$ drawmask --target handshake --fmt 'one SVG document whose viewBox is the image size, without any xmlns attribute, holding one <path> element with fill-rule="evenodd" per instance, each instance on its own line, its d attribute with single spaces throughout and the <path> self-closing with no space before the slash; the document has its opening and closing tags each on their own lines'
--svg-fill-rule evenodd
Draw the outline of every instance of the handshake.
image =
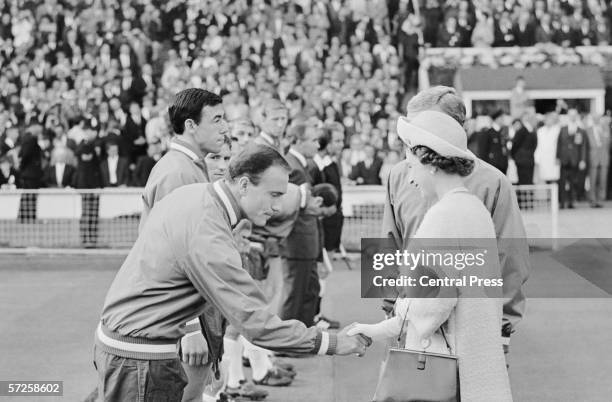
<svg viewBox="0 0 612 402">
<path fill-rule="evenodd" d="M 367 348 L 372 344 L 372 339 L 365 335 L 351 330 L 358 324 L 354 323 L 343 328 L 337 335 L 336 355 L 344 355 L 355 354 L 360 357 L 364 356 Z"/>
</svg>

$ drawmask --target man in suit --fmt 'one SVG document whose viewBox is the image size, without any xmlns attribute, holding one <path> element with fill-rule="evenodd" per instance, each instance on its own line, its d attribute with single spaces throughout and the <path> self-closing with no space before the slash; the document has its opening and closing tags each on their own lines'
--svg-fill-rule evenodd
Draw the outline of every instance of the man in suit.
<svg viewBox="0 0 612 402">
<path fill-rule="evenodd" d="M 34 133 L 39 131 L 40 126 L 34 126 L 29 127 L 25 135 L 21 140 L 21 144 L 18 155 L 19 165 L 19 180 L 18 187 L 25 189 L 39 189 L 43 184 L 42 178 L 43 176 L 42 159 L 43 155 L 42 150 L 38 143 L 38 136 Z M 37 193 L 25 193 L 21 195 L 19 214 L 19 222 L 33 222 L 36 218 Z"/>
<path fill-rule="evenodd" d="M 73 181 L 73 187 L 79 189 L 96 189 L 101 187 L 101 179 L 99 158 L 96 149 L 96 141 L 97 133 L 96 128 L 92 126 L 90 120 L 85 120 L 83 128 L 85 135 L 85 139 L 79 144 L 75 153 L 78 161 L 77 169 Z M 98 230 L 99 194 L 82 193 L 82 216 L 80 220 L 80 234 L 83 245 L 87 248 L 95 247 L 98 235 Z"/>
<path fill-rule="evenodd" d="M 537 146 L 537 136 L 534 129 L 526 117 L 522 121 L 517 119 L 512 123 L 515 127 L 515 135 L 512 142 L 511 154 L 516 164 L 518 177 L 518 184 L 533 184 L 533 178 L 535 162 L 534 157 L 535 150 Z"/>
<path fill-rule="evenodd" d="M 119 97 L 122 105 L 125 109 L 132 102 L 142 103 L 142 99 L 146 93 L 146 84 L 140 76 L 134 76 L 132 70 L 128 68 L 122 69 L 122 77 L 120 83 L 120 93 Z"/>
<path fill-rule="evenodd" d="M 531 16 L 529 11 L 522 11 L 519 16 L 518 20 L 513 26 L 513 32 L 515 39 L 517 45 L 523 47 L 533 46 L 535 43 L 535 29 L 534 25 L 530 22 Z"/>
<path fill-rule="evenodd" d="M 74 176 L 76 172 L 76 168 L 69 163 L 69 152 L 67 148 L 63 146 L 53 149 L 52 157 L 53 165 L 46 167 L 44 179 L 46 187 L 55 188 L 62 188 L 69 187 L 73 185 Z"/>
<path fill-rule="evenodd" d="M 147 155 L 141 156 L 137 161 L 132 180 L 132 185 L 139 187 L 144 187 L 153 168 L 162 155 L 161 150 L 161 145 L 158 139 L 156 141 L 148 144 L 147 151 Z"/>
<path fill-rule="evenodd" d="M 478 138 L 482 141 L 482 145 L 480 148 L 482 157 L 479 154 L 479 157 L 498 169 L 504 174 L 507 172 L 508 164 L 508 150 L 507 146 L 508 132 L 508 128 L 503 126 L 503 120 L 504 116 L 503 111 L 499 110 L 494 113 L 491 116 L 493 123 L 490 128 L 486 129 L 486 134 Z"/>
<path fill-rule="evenodd" d="M 368 144 L 364 147 L 365 159 L 357 163 L 353 168 L 350 178 L 351 180 L 355 180 L 358 185 L 381 185 L 381 181 L 379 175 L 383 161 L 376 155 L 376 151 L 373 146 Z"/>
<path fill-rule="evenodd" d="M 336 189 L 338 193 L 337 208 L 336 213 L 323 219 L 324 241 L 324 247 L 326 250 L 333 251 L 339 250 L 341 242 L 341 236 L 344 217 L 342 213 L 342 187 L 341 180 L 342 176 L 340 168 L 339 160 L 344 144 L 344 127 L 339 123 L 332 123 L 327 128 L 327 132 L 326 137 L 330 139 L 325 150 L 329 159 L 323 166 L 322 170 L 324 178 L 324 182 L 332 184 Z"/>
<path fill-rule="evenodd" d="M 119 156 L 119 145 L 115 142 L 110 141 L 106 143 L 106 153 L 107 157 L 101 163 L 100 168 L 102 187 L 123 187 L 128 184 L 130 177 L 129 162 L 127 158 Z"/>
<path fill-rule="evenodd" d="M 595 117 L 594 124 L 587 131 L 589 146 L 589 181 L 590 185 L 589 196 L 592 208 L 602 208 L 601 202 L 606 199 L 607 182 L 607 178 L 610 156 L 610 146 L 611 142 L 610 125 L 610 118 L 606 116 Z"/>
<path fill-rule="evenodd" d="M 281 318 L 286 319 L 298 319 L 308 326 L 313 325 L 320 288 L 316 262 L 320 251 L 317 217 L 321 212 L 308 209 L 307 201 L 311 194 L 313 179 L 308 170 L 308 160 L 316 154 L 318 147 L 319 130 L 312 124 L 307 122 L 300 122 L 290 127 L 288 135 L 294 141 L 285 158 L 292 169 L 288 180 L 299 187 L 301 193 L 300 210 L 291 232 L 287 238 L 281 243 L 281 253 L 284 258 L 284 287 L 286 296 L 282 307 Z"/>
<path fill-rule="evenodd" d="M 557 149 L 557 157 L 561 166 L 560 173 L 559 196 L 560 206 L 562 209 L 566 207 L 574 208 L 574 201 L 576 201 L 577 190 L 580 173 L 586 171 L 587 165 L 587 136 L 585 131 L 579 125 L 579 116 L 576 109 L 569 109 L 567 114 L 568 120 L 567 125 L 561 128 L 558 140 Z"/>
<path fill-rule="evenodd" d="M 147 145 L 145 130 L 147 122 L 142 115 L 142 111 L 139 104 L 133 100 L 129 106 L 129 113 L 126 118 L 125 124 L 121 131 L 121 137 L 124 146 L 122 156 L 126 156 L 130 164 L 135 164 L 139 157 L 146 155 Z"/>
</svg>

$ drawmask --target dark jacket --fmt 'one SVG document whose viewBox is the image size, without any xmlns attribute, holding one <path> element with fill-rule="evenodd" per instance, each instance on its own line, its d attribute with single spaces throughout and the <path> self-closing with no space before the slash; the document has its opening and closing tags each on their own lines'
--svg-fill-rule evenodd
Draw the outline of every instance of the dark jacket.
<svg viewBox="0 0 612 402">
<path fill-rule="evenodd" d="M 136 164 L 132 179 L 132 185 L 139 187 L 144 187 L 153 168 L 157 161 L 148 155 L 144 155 L 139 158 Z"/>
<path fill-rule="evenodd" d="M 343 223 L 342 202 L 342 194 L 341 175 L 339 166 L 335 161 L 324 167 L 322 172 L 324 182 L 332 184 L 338 192 L 337 210 L 335 214 L 322 219 L 323 243 L 325 250 L 335 250 L 339 248 L 341 243 L 341 236 Z"/>
<path fill-rule="evenodd" d="M 70 164 L 66 164 L 64 168 L 63 176 L 60 184 L 57 181 L 55 165 L 48 166 L 45 170 L 44 180 L 46 187 L 57 188 L 72 186 L 74 181 L 74 177 L 76 173 L 76 168 Z"/>
<path fill-rule="evenodd" d="M 537 146 L 537 136 L 535 132 L 529 131 L 526 127 L 522 126 L 515 134 L 514 138 L 513 138 L 511 154 L 517 166 L 519 165 L 528 166 L 534 166 L 534 153 Z"/>
<path fill-rule="evenodd" d="M 102 185 L 100 169 L 100 164 L 98 156 L 96 152 L 94 142 L 88 141 L 83 141 L 77 148 L 75 155 L 78 161 L 76 173 L 74 176 L 73 187 L 79 189 L 87 189 L 100 188 Z"/>
<path fill-rule="evenodd" d="M 42 164 L 42 151 L 37 141 L 37 138 L 31 135 L 27 135 L 23 139 L 19 153 L 20 163 L 19 172 L 20 176 L 21 188 L 30 189 L 35 189 L 42 186 L 43 171 Z"/>
<path fill-rule="evenodd" d="M 141 137 L 146 140 L 145 133 L 146 120 L 142 117 L 140 125 L 135 122 L 130 115 L 128 115 L 124 126 L 121 133 L 123 148 L 122 156 L 126 156 L 129 160 L 130 163 L 135 163 L 140 156 L 146 155 L 147 145 L 146 141 L 143 144 L 138 145 L 133 142 Z"/>
<path fill-rule="evenodd" d="M 522 30 L 518 23 L 514 23 L 512 30 L 515 39 L 515 43 L 517 46 L 526 47 L 533 46 L 535 43 L 535 27 L 530 23 L 526 24 L 526 25 Z"/>
<path fill-rule="evenodd" d="M 480 158 L 497 168 L 504 173 L 506 173 L 508 166 L 507 130 L 505 127 L 498 131 L 493 128 L 489 128 L 484 135 L 480 136 L 479 139 L 482 143 L 479 149 L 482 155 Z"/>
<path fill-rule="evenodd" d="M 379 176 L 381 168 L 383 163 L 381 159 L 376 156 L 368 168 L 366 167 L 365 162 L 361 161 L 356 164 L 353 168 L 351 173 L 349 177 L 352 180 L 357 180 L 358 178 L 362 178 L 363 182 L 357 184 L 366 185 L 381 185 L 381 180 Z"/>
<path fill-rule="evenodd" d="M 130 180 L 129 162 L 127 158 L 123 157 L 119 157 L 117 162 L 116 173 L 117 182 L 115 184 L 111 184 L 110 179 L 110 175 L 108 163 L 107 159 L 103 160 L 100 165 L 100 169 L 101 177 L 102 187 L 115 187 L 128 184 Z"/>
<path fill-rule="evenodd" d="M 584 161 L 586 163 L 588 160 L 588 140 L 587 133 L 581 128 L 577 128 L 575 133 L 571 136 L 567 126 L 563 126 L 560 131 L 557 144 L 557 157 L 560 161 L 560 165 L 566 167 L 577 167 L 580 161 Z"/>
<path fill-rule="evenodd" d="M 289 259 L 312 260 L 316 260 L 320 251 L 318 227 L 317 217 L 313 215 L 307 215 L 303 209 L 301 209 L 292 230 L 288 237 L 281 243 L 281 255 Z M 304 167 L 296 157 L 288 152 L 286 159 L 291 168 L 289 179 L 290 182 L 298 186 L 304 186 L 309 196 L 313 180 L 306 167 Z"/>
</svg>

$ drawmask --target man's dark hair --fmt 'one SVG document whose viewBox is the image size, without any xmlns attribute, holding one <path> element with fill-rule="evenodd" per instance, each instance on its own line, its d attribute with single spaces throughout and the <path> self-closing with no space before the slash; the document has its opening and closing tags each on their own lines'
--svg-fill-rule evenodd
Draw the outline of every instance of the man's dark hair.
<svg viewBox="0 0 612 402">
<path fill-rule="evenodd" d="M 313 196 L 317 197 L 321 197 L 323 201 L 322 204 L 323 206 L 328 207 L 337 204 L 338 200 L 338 192 L 336 188 L 332 184 L 328 183 L 321 183 L 314 186 L 313 191 Z"/>
<path fill-rule="evenodd" d="M 318 139 L 319 147 L 319 151 L 325 150 L 331 141 L 331 130 L 325 129 L 326 130 L 322 130 L 320 135 Z"/>
<path fill-rule="evenodd" d="M 116 146 L 119 148 L 119 144 L 117 140 L 113 139 L 109 139 L 111 140 L 106 141 L 105 145 L 105 149 L 107 150 L 111 148 L 109 147 Z"/>
<path fill-rule="evenodd" d="M 499 109 L 498 109 L 492 113 L 490 117 L 494 121 L 496 120 L 504 114 L 503 110 Z"/>
<path fill-rule="evenodd" d="M 241 152 L 231 159 L 228 170 L 230 180 L 234 181 L 244 176 L 248 177 L 251 182 L 255 185 L 259 184 L 262 174 L 268 169 L 273 166 L 278 166 L 290 172 L 290 166 L 281 154 L 273 148 L 267 145 L 251 143 L 246 146 Z"/>
<path fill-rule="evenodd" d="M 179 135 L 184 133 L 184 124 L 187 119 L 191 119 L 198 125 L 201 120 L 202 109 L 206 106 L 215 106 L 222 103 L 222 98 L 214 93 L 198 88 L 189 88 L 176 94 L 172 104 L 168 110 L 170 120 L 174 132 Z"/>
</svg>

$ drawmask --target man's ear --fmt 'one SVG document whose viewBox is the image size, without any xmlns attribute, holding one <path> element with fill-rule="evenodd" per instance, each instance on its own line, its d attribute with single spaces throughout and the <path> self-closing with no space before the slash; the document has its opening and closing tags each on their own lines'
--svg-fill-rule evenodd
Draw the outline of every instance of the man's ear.
<svg viewBox="0 0 612 402">
<path fill-rule="evenodd" d="M 241 195 L 244 196 L 248 190 L 248 186 L 249 187 L 251 183 L 248 177 L 244 176 L 243 176 L 239 179 L 238 180 L 239 190 Z"/>
<path fill-rule="evenodd" d="M 196 124 L 195 123 L 192 119 L 186 119 L 184 123 L 184 130 L 186 131 L 195 129 Z"/>
</svg>

